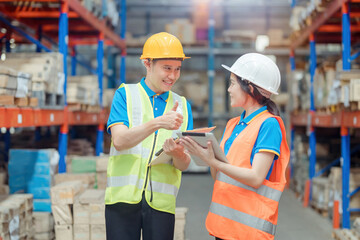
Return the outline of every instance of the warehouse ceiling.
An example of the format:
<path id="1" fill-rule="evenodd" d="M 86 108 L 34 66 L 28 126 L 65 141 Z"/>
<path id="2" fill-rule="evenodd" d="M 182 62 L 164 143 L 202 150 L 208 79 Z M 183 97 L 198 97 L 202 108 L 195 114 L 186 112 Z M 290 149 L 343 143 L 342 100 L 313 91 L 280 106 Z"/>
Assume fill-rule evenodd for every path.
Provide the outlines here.
<path id="1" fill-rule="evenodd" d="M 254 0 L 250 1 L 246 0 L 222 0 L 224 1 L 213 0 L 215 14 L 221 15 L 221 19 L 216 20 L 222 21 L 221 26 L 217 31 L 226 30 L 249 30 L 253 31 L 257 34 L 266 34 L 269 29 L 283 29 L 285 36 L 290 34 L 289 20 L 291 13 L 291 7 L 288 0 Z M 197 0 L 184 0 L 180 1 L 166 0 L 134 0 L 127 3 L 127 30 L 137 36 L 145 35 L 156 32 L 164 31 L 164 25 L 176 18 L 185 18 L 192 19 L 197 12 L 197 5 L 205 1 Z"/>

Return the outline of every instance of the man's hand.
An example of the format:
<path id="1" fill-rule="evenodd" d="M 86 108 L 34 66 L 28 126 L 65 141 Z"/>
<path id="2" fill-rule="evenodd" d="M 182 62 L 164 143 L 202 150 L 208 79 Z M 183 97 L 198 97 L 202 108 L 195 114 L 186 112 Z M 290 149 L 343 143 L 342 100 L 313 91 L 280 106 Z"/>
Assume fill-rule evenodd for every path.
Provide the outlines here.
<path id="1" fill-rule="evenodd" d="M 169 130 L 175 130 L 179 129 L 183 121 L 183 116 L 180 114 L 176 112 L 176 110 L 179 104 L 178 101 L 176 101 L 173 107 L 170 111 L 163 115 L 157 118 L 160 122 L 161 128 L 163 128 Z"/>
<path id="2" fill-rule="evenodd" d="M 173 140 L 173 139 L 170 138 L 166 140 L 163 145 L 163 149 L 166 154 L 174 158 L 182 158 L 184 155 L 184 147 Z"/>
<path id="3" fill-rule="evenodd" d="M 173 161 L 173 165 L 178 169 L 182 171 L 186 170 L 188 167 L 190 163 L 190 156 L 188 153 L 184 152 L 184 147 L 177 142 L 176 143 L 172 138 L 166 140 L 163 146 L 163 149 L 166 154 L 172 157 Z"/>

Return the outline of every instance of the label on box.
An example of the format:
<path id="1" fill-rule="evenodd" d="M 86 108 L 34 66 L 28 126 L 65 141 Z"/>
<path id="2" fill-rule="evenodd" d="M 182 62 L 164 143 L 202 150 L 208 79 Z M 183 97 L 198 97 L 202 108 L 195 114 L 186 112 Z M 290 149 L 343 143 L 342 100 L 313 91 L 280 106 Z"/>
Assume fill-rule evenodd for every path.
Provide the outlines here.
<path id="1" fill-rule="evenodd" d="M 17 78 L 17 88 L 16 92 L 15 97 L 22 98 L 27 96 L 28 90 L 28 83 L 29 79 L 25 77 L 27 76 L 27 75 L 23 73 L 19 72 Z"/>

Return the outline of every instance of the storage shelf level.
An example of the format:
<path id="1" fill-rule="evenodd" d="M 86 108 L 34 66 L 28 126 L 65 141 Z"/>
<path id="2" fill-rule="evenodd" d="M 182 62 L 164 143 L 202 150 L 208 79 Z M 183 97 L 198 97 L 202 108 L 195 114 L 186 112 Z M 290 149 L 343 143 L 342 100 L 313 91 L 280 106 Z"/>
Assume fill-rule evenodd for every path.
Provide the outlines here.
<path id="1" fill-rule="evenodd" d="M 330 113 L 332 114 L 322 113 L 314 113 L 311 119 L 311 124 L 313 127 L 336 128 L 343 126 L 343 127 L 356 128 L 360 128 L 360 111 L 351 112 L 347 112 L 343 111 L 344 112 Z M 299 114 L 291 114 L 291 122 L 293 126 L 307 126 L 310 118 L 308 113 L 301 113 Z"/>
<path id="2" fill-rule="evenodd" d="M 16 107 L 10 108 L 6 108 L 2 107 L 0 110 L 0 127 L 10 128 L 11 127 L 29 127 L 52 126 L 60 125 L 64 124 L 66 114 L 68 117 L 68 121 L 69 125 L 90 125 L 105 124 L 109 112 L 104 111 L 99 113 L 75 112 L 69 111 L 65 114 L 65 110 L 56 110 L 25 108 L 20 108 Z"/>

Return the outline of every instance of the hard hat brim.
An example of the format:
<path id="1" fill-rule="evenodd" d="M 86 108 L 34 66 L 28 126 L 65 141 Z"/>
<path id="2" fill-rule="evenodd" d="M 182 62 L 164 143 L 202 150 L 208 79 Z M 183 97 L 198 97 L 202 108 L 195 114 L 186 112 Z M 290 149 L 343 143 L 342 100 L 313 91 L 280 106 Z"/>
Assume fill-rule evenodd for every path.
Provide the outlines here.
<path id="1" fill-rule="evenodd" d="M 142 56 L 138 59 L 159 59 L 157 60 L 166 59 L 182 59 L 182 60 L 186 59 L 190 59 L 192 57 L 185 57 L 187 56 L 183 57 L 161 57 L 157 58 L 151 57 L 153 58 L 149 57 Z"/>
<path id="2" fill-rule="evenodd" d="M 230 67 L 226 65 L 222 64 L 221 66 L 227 70 L 231 72 L 232 72 Z"/>
<path id="3" fill-rule="evenodd" d="M 237 76 L 242 78 L 243 77 L 239 75 L 233 71 L 231 69 L 229 66 L 222 64 L 221 66 L 224 68 Z M 267 91 L 275 95 L 276 95 L 280 94 L 274 91 L 267 90 L 247 79 L 247 80 L 251 82 L 255 85 L 265 90 L 266 91 Z"/>

